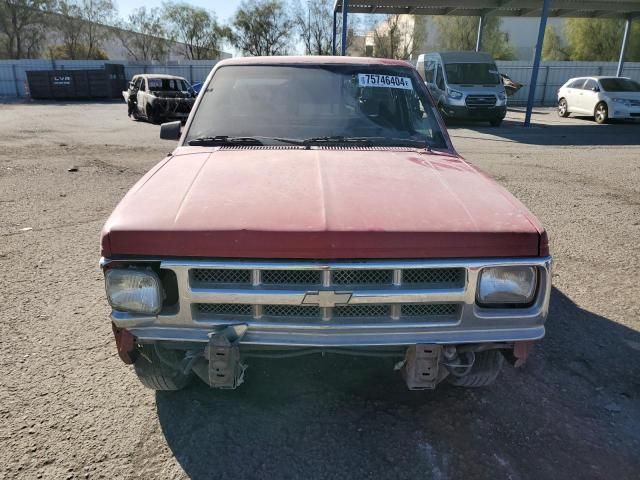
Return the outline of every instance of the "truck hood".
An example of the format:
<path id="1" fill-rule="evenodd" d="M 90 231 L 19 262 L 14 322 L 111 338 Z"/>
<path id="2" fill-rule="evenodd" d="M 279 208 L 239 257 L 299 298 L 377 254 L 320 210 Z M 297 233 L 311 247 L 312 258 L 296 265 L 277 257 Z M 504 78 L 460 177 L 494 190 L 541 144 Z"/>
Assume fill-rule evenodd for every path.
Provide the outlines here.
<path id="1" fill-rule="evenodd" d="M 123 199 L 105 225 L 102 237 L 102 255 L 110 257 L 133 255 L 250 258 L 437 258 L 535 256 L 539 254 L 542 227 L 520 202 L 484 174 L 457 156 L 396 148 L 354 149 L 329 147 L 305 150 L 294 147 L 223 147 L 209 148 L 181 147 L 146 174 Z"/>

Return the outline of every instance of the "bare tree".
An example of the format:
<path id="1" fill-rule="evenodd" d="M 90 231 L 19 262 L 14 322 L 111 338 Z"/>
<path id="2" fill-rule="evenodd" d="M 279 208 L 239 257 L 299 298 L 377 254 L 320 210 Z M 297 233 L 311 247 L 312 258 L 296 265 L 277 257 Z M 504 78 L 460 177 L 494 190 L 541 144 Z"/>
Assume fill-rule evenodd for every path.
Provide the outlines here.
<path id="1" fill-rule="evenodd" d="M 82 19 L 85 20 L 85 42 L 87 49 L 87 58 L 93 58 L 104 41 L 112 34 L 112 30 L 103 26 L 113 24 L 117 14 L 117 10 L 112 0 L 81 0 L 80 5 Z"/>
<path id="2" fill-rule="evenodd" d="M 80 59 L 85 58 L 87 48 L 84 46 L 85 22 L 82 18 L 82 10 L 79 4 L 66 0 L 62 0 L 58 3 L 57 10 L 58 15 L 55 23 L 62 40 L 62 45 L 49 45 L 47 54 L 51 58 Z"/>
<path id="3" fill-rule="evenodd" d="M 414 56 L 425 43 L 427 35 L 424 19 L 409 15 L 386 15 L 384 21 L 373 28 L 374 46 L 374 56 L 381 57 L 399 59 L 408 59 Z"/>
<path id="4" fill-rule="evenodd" d="M 227 33 L 225 29 L 218 24 L 215 15 L 202 8 L 192 6 L 186 3 L 176 3 L 168 2 L 163 4 L 167 21 L 172 39 L 185 44 L 185 58 L 196 60 L 218 58 L 220 51 L 220 44 Z"/>
<path id="5" fill-rule="evenodd" d="M 231 43 L 244 53 L 253 56 L 277 55 L 286 53 L 295 27 L 294 20 L 289 16 L 282 0 L 244 0 L 235 15 L 232 24 L 232 29 L 229 36 Z"/>
<path id="6" fill-rule="evenodd" d="M 114 30 L 109 26 L 115 23 L 116 10 L 112 0 L 58 0 L 54 25 L 62 37 L 62 44 L 49 46 L 48 55 L 52 58 L 83 59 L 104 59 L 107 55 L 101 50 L 103 42 L 113 35 Z"/>
<path id="7" fill-rule="evenodd" d="M 169 50 L 170 45 L 167 36 L 167 29 L 164 17 L 161 14 L 159 9 L 155 8 L 148 10 L 144 6 L 134 10 L 128 17 L 128 21 L 120 25 L 117 31 L 117 35 L 126 50 L 131 58 L 137 61 L 150 60 L 161 60 L 165 58 Z"/>
<path id="8" fill-rule="evenodd" d="M 0 46 L 4 45 L 4 56 L 11 58 L 29 58 L 37 56 L 44 34 L 45 13 L 51 6 L 50 0 L 0 0 Z"/>
<path id="9" fill-rule="evenodd" d="M 303 7 L 298 3 L 296 6 L 294 20 L 297 27 L 300 38 L 304 44 L 306 54 L 315 55 L 330 55 L 332 52 L 332 36 L 333 0 L 307 0 Z"/>
<path id="10" fill-rule="evenodd" d="M 348 55 L 360 56 L 365 54 L 365 37 L 358 34 L 362 24 L 361 21 L 361 17 L 357 15 L 349 15 L 348 18 L 347 33 L 346 50 Z M 338 14 L 336 17 L 336 30 L 337 34 L 336 39 L 336 46 L 337 52 L 341 52 L 342 30 L 342 15 Z"/>

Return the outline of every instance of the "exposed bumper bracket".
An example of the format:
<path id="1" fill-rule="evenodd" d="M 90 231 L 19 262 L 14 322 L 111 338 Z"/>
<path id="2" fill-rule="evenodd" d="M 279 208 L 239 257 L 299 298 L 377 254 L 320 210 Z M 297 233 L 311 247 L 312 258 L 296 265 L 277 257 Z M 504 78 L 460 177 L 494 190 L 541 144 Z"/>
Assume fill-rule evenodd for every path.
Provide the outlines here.
<path id="1" fill-rule="evenodd" d="M 204 356 L 209 361 L 208 374 L 209 386 L 224 389 L 234 389 L 243 383 L 246 366 L 241 363 L 240 358 L 239 343 L 241 338 L 246 332 L 248 328 L 245 324 L 227 326 L 224 330 L 209 334 L 209 344 L 205 347 Z"/>
<path id="2" fill-rule="evenodd" d="M 411 346 L 407 349 L 402 373 L 408 388 L 412 390 L 434 389 L 439 382 L 445 377 L 447 373 L 446 369 L 440 369 L 440 365 L 442 356 L 442 346 L 435 344 L 419 344 Z"/>

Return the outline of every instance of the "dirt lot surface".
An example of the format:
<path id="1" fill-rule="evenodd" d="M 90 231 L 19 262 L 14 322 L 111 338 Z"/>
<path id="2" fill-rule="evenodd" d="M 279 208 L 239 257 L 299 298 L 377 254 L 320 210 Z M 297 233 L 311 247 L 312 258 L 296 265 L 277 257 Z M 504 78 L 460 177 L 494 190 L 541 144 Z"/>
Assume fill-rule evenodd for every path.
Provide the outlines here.
<path id="1" fill-rule="evenodd" d="M 509 123 L 498 129 L 477 125 L 452 126 L 453 142 L 462 154 L 495 177 L 526 204 L 548 228 L 556 261 L 548 334 L 523 370 L 506 369 L 495 386 L 482 390 L 463 390 L 444 385 L 434 392 L 408 392 L 389 360 L 326 356 L 250 362 L 246 383 L 237 391 L 213 391 L 200 384 L 178 393 L 155 393 L 140 386 L 131 368 L 122 364 L 116 355 L 99 268 L 98 234 L 109 213 L 132 184 L 174 146 L 158 139 L 158 126 L 128 121 L 124 104 L 0 104 L 0 478 L 358 478 L 637 479 L 640 474 L 640 156 L 640 125 L 597 125 L 585 119 L 559 119 L 546 108 L 535 114 L 537 126 L 527 131 L 513 121 L 523 114 L 511 111 Z"/>

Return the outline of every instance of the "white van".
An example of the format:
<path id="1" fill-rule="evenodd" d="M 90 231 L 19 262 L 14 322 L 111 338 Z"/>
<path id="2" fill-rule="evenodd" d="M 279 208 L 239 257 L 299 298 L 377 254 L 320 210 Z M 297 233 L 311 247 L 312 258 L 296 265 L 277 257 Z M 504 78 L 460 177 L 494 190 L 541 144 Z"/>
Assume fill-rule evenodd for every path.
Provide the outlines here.
<path id="1" fill-rule="evenodd" d="M 428 87 L 438 107 L 445 118 L 459 118 L 483 120 L 489 121 L 492 126 L 499 126 L 506 115 L 507 101 L 507 96 L 494 60 L 489 54 L 477 52 L 444 52 L 438 53 L 421 54 L 418 58 L 416 68 Z"/>

